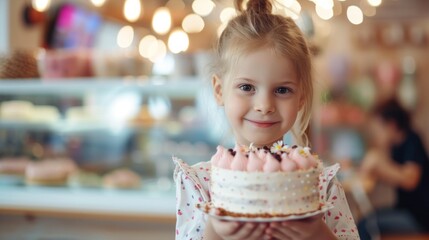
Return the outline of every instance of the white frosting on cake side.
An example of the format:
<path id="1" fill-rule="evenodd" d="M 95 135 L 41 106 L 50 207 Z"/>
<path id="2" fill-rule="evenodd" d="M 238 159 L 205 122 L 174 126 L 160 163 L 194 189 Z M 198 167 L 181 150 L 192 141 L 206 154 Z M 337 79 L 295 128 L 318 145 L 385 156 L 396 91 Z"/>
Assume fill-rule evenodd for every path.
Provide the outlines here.
<path id="1" fill-rule="evenodd" d="M 314 211 L 320 208 L 318 185 L 321 169 L 321 165 L 309 169 L 290 172 L 276 171 L 278 172 L 256 172 L 238 171 L 212 166 L 211 181 L 211 197 L 213 205 L 230 212 L 245 214 L 258 214 L 285 215 L 305 213 Z"/>

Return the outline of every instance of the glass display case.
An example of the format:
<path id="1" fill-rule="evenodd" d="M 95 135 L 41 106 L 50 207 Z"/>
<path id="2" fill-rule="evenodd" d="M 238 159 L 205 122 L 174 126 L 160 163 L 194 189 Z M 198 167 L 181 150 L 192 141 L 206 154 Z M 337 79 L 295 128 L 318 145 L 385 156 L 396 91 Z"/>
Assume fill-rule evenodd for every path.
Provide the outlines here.
<path id="1" fill-rule="evenodd" d="M 25 157 L 35 161 L 54 158 L 65 157 L 72 159 L 82 169 L 93 171 L 102 174 L 117 167 L 127 167 L 137 172 L 144 178 L 172 175 L 171 156 L 176 155 L 184 158 L 191 163 L 208 159 L 218 139 L 211 135 L 197 99 L 205 85 L 203 81 L 191 77 L 183 79 L 164 79 L 160 78 L 140 79 L 136 78 L 112 79 L 92 79 L 56 80 L 43 81 L 39 80 L 1 80 L 0 87 L 0 158 L 16 158 Z"/>
<path id="2" fill-rule="evenodd" d="M 162 78 L 85 78 L 40 80 L 36 79 L 0 79 L 0 164 L 0 197 L 0 224 L 5 227 L 12 225 L 24 230 L 10 232 L 2 237 L 25 238 L 29 234 L 37 234 L 42 238 L 57 234 L 85 240 L 88 234 L 104 235 L 110 224 L 131 224 L 136 230 L 118 232 L 118 238 L 131 239 L 134 233 L 137 237 L 143 232 L 157 239 L 167 239 L 174 233 L 175 211 L 175 194 L 173 184 L 173 155 L 180 157 L 190 164 L 208 160 L 222 137 L 214 126 L 217 120 L 207 121 L 210 103 L 208 82 L 194 77 L 170 79 Z M 75 165 L 74 171 L 61 183 L 29 181 L 29 165 L 45 162 L 57 163 L 58 171 L 63 167 L 58 165 L 71 162 Z M 30 218 L 33 225 L 43 228 L 55 222 L 60 227 L 56 230 L 35 233 L 29 223 Z M 16 163 L 15 172 L 8 172 L 7 165 L 11 162 Z M 137 176 L 140 181 L 138 185 L 128 185 Z M 111 177 L 120 182 L 112 185 Z M 27 164 L 25 168 L 19 166 L 23 161 Z"/>

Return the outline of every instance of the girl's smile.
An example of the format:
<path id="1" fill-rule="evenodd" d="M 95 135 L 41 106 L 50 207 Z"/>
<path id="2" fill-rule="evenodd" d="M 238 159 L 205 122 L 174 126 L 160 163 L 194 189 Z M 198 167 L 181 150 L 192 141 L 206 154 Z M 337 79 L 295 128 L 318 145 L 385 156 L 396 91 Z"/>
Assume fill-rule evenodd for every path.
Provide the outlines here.
<path id="1" fill-rule="evenodd" d="M 249 122 L 251 124 L 259 128 L 268 128 L 274 125 L 279 123 L 279 121 L 262 121 L 246 119 L 246 117 L 244 120 Z"/>

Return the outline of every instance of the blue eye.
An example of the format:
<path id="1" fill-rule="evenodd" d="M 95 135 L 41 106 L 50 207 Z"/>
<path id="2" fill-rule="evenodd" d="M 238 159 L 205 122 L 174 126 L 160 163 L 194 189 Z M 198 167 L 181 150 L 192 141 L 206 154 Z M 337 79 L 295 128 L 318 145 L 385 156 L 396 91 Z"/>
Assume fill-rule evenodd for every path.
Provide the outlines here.
<path id="1" fill-rule="evenodd" d="M 239 88 L 243 91 L 247 92 L 254 91 L 255 89 L 252 85 L 248 84 L 242 84 L 244 85 L 240 85 Z"/>
<path id="2" fill-rule="evenodd" d="M 292 89 L 285 87 L 280 87 L 276 89 L 275 92 L 277 94 L 284 94 L 293 93 Z"/>

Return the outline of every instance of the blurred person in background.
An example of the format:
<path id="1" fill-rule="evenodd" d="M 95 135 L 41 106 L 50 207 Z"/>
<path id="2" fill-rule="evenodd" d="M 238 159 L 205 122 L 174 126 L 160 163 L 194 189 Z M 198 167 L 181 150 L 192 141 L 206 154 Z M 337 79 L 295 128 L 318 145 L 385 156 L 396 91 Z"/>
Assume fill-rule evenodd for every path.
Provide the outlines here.
<path id="1" fill-rule="evenodd" d="M 371 239 L 367 226 L 370 218 L 375 218 L 380 234 L 406 233 L 429 232 L 429 161 L 428 156 L 420 137 L 416 132 L 412 130 L 409 115 L 400 105 L 396 100 L 389 100 L 375 107 L 370 118 L 369 128 L 374 147 L 369 150 L 364 158 L 361 168 L 362 173 L 366 176 L 376 181 L 390 185 L 396 189 L 397 201 L 393 208 L 387 209 L 378 209 L 372 214 L 361 221 L 359 225 L 360 234 L 362 239 Z"/>

